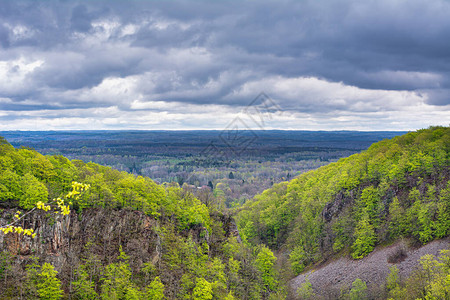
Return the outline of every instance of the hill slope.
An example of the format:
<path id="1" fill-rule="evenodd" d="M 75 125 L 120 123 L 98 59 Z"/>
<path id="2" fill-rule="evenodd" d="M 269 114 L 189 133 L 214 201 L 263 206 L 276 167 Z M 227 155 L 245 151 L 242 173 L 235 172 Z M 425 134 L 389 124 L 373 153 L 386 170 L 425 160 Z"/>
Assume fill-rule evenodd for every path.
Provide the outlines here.
<path id="1" fill-rule="evenodd" d="M 304 285 L 306 281 L 310 282 L 316 298 L 329 299 L 338 299 L 344 291 L 350 290 L 352 284 L 355 280 L 360 279 L 366 283 L 368 288 L 371 299 L 384 299 L 389 298 L 389 289 L 386 285 L 386 279 L 391 272 L 391 268 L 397 268 L 399 281 L 406 281 L 407 278 L 411 278 L 420 268 L 420 259 L 427 255 L 440 256 L 442 250 L 449 249 L 450 245 L 450 238 L 448 238 L 433 241 L 418 248 L 407 248 L 403 241 L 398 241 L 392 245 L 376 247 L 374 251 L 362 259 L 358 260 L 354 260 L 348 257 L 341 257 L 328 262 L 322 266 L 316 267 L 299 275 L 290 281 L 290 285 L 292 298 L 303 299 L 295 292 Z M 401 259 L 397 261 L 390 261 L 401 253 Z M 414 294 L 410 291 L 409 296 L 415 300 Z M 400 297 L 394 299 L 407 299 L 404 294 Z"/>
<path id="2" fill-rule="evenodd" d="M 288 257 L 288 264 L 292 272 L 284 275 L 288 277 L 301 273 L 307 266 L 324 261 L 335 255 L 349 253 L 353 259 L 360 259 L 368 255 L 376 245 L 393 242 L 401 238 L 409 238 L 415 245 L 425 244 L 433 240 L 448 236 L 450 232 L 450 127 L 433 127 L 373 144 L 368 150 L 304 174 L 289 182 L 281 183 L 259 195 L 252 201 L 246 203 L 236 218 L 242 239 L 251 244 L 264 243 Z"/>
<path id="3" fill-rule="evenodd" d="M 278 286 L 272 270 L 274 255 L 265 247 L 249 247 L 239 244 L 234 236 L 235 228 L 231 217 L 202 202 L 176 184 L 158 185 L 150 179 L 79 160 L 70 161 L 62 156 L 44 156 L 31 149 L 16 149 L 0 137 L 0 229 L 12 224 L 34 230 L 35 238 L 16 232 L 5 234 L 0 231 L 0 299 L 58 299 L 62 298 L 81 299 L 211 299 L 264 299 L 277 292 Z M 55 198 L 63 198 L 70 193 L 73 181 L 89 184 L 90 188 L 78 197 L 71 198 L 71 212 L 67 215 L 57 214 L 53 211 L 35 210 L 39 203 L 56 206 Z"/>

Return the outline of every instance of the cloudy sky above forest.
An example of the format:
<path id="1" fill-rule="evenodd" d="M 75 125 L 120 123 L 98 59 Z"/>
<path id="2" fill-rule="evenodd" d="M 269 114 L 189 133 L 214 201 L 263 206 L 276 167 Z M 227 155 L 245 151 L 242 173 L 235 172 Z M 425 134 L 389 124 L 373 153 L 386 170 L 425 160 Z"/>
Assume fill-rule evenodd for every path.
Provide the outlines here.
<path id="1" fill-rule="evenodd" d="M 411 130 L 430 126 L 450 124 L 450 0 L 370 1 L 325 0 L 269 1 L 118 1 L 42 1 L 2 0 L 0 4 L 0 130 L 131 129 L 224 129 L 239 117 L 241 127 L 261 128 L 254 117 L 261 109 L 245 110 L 255 97 L 264 91 L 276 109 L 264 113 L 263 129 L 336 130 Z"/>

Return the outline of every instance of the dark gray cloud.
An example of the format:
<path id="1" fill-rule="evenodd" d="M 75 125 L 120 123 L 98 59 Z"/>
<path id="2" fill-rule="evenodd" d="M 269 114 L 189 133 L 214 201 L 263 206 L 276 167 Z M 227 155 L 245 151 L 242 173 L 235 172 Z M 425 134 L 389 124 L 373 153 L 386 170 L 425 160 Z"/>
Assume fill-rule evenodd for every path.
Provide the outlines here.
<path id="1" fill-rule="evenodd" d="M 37 118 L 44 118 L 48 111 L 71 110 L 103 109 L 111 106 L 128 114 L 138 110 L 147 110 L 167 114 L 178 114 L 170 103 L 189 106 L 193 114 L 202 105 L 221 105 L 237 112 L 263 89 L 293 116 L 297 113 L 307 113 L 319 119 L 319 114 L 369 114 L 379 112 L 400 112 L 406 115 L 424 105 L 428 117 L 435 111 L 448 113 L 450 101 L 450 2 L 444 0 L 380 1 L 263 1 L 76 1 L 7 1 L 0 6 L 0 116 L 34 110 Z M 167 103 L 167 108 L 153 103 Z M 84 118 L 81 110 L 75 117 Z M 449 122 L 448 117 L 440 122 Z"/>

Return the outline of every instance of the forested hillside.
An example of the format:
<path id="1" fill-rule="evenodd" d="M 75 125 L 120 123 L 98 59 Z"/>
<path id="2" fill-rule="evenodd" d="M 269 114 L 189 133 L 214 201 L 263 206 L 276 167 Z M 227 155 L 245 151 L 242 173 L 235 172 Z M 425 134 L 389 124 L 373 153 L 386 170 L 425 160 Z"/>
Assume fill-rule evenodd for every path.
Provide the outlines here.
<path id="1" fill-rule="evenodd" d="M 301 175 L 291 181 L 277 184 L 233 212 L 228 211 L 208 197 L 195 198 L 195 187 L 189 186 L 182 188 L 176 183 L 160 185 L 148 178 L 118 171 L 111 168 L 58 156 L 44 156 L 29 148 L 14 149 L 5 139 L 0 138 L 0 229 L 12 224 L 29 231 L 24 235 L 22 229 L 0 234 L 0 299 L 281 299 L 287 296 L 286 282 L 294 276 L 337 257 L 348 257 L 358 260 L 368 255 L 378 245 L 386 245 L 403 240 L 413 248 L 450 235 L 450 127 L 433 127 L 375 143 L 367 150 Z M 376 297 L 398 299 L 415 298 L 446 299 L 450 294 L 450 273 L 449 252 L 444 252 L 438 257 L 423 257 L 420 262 L 421 269 L 407 282 L 398 280 L 398 271 L 394 267 L 386 280 L 386 293 Z M 360 299 L 366 283 L 358 279 L 349 291 L 341 293 L 341 299 Z M 308 280 L 298 290 L 300 298 L 318 298 Z M 50 206 L 61 205 L 66 197 L 71 211 L 66 215 L 51 210 Z M 85 191 L 72 198 L 74 181 L 87 186 Z M 401 260 L 404 253 L 400 250 L 392 260 Z"/>
<path id="2" fill-rule="evenodd" d="M 0 139 L 0 228 L 15 222 L 23 229 L 34 229 L 35 237 L 23 235 L 21 231 L 6 234 L 0 233 L 0 299 L 58 299 L 62 297 L 77 299 L 197 299 L 245 299 L 266 298 L 277 293 L 278 283 L 272 267 L 275 260 L 273 253 L 264 246 L 251 247 L 239 244 L 231 217 L 204 204 L 189 192 L 180 188 L 177 184 L 157 185 L 151 179 L 122 172 L 92 163 L 84 163 L 78 160 L 71 161 L 61 156 L 44 156 L 33 150 L 24 148 L 15 149 L 5 139 Z M 70 193 L 73 180 L 90 186 L 88 190 L 71 200 L 71 213 L 66 216 L 51 211 L 35 210 L 26 214 L 36 206 L 56 204 L 51 201 Z"/>
<path id="3" fill-rule="evenodd" d="M 367 150 L 301 175 L 291 181 L 278 184 L 245 204 L 236 218 L 241 237 L 248 244 L 266 244 L 272 249 L 288 255 L 288 266 L 292 272 L 290 276 L 301 273 L 306 267 L 324 261 L 338 254 L 350 254 L 353 259 L 363 258 L 371 252 L 376 245 L 386 244 L 405 237 L 414 247 L 447 236 L 450 232 L 450 127 L 433 127 L 375 143 Z"/>

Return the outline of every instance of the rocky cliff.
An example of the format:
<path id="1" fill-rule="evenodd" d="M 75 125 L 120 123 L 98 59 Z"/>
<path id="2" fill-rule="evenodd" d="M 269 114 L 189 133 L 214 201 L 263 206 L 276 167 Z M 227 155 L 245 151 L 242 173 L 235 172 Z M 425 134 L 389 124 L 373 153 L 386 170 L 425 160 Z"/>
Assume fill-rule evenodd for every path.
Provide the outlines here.
<path id="1" fill-rule="evenodd" d="M 20 225 L 24 228 L 34 228 L 37 234 L 35 238 L 14 234 L 5 235 L 0 232 L 0 251 L 5 251 L 13 261 L 12 266 L 7 271 L 10 277 L 20 278 L 24 276 L 25 266 L 37 258 L 41 264 L 45 262 L 51 263 L 59 273 L 58 277 L 63 282 L 68 283 L 72 281 L 76 268 L 90 257 L 100 258 L 100 264 L 105 266 L 114 261 L 119 254 L 120 246 L 129 257 L 130 268 L 133 274 L 138 274 L 144 263 L 150 263 L 157 267 L 162 254 L 161 234 L 160 227 L 165 220 L 158 220 L 138 211 L 125 210 L 95 209 L 85 209 L 81 215 L 74 212 L 67 216 L 57 215 L 51 212 L 35 211 L 26 217 Z M 215 215 L 223 226 L 222 230 L 224 234 L 219 237 L 215 235 L 211 235 L 205 227 L 199 226 L 186 230 L 180 231 L 181 235 L 192 240 L 195 244 L 200 245 L 206 243 L 210 245 L 211 256 L 215 249 L 214 245 L 219 244 L 228 236 L 235 234 L 236 228 L 231 218 L 223 215 Z M 3 225 L 12 220 L 15 210 L 5 208 L 0 215 L 0 221 Z M 167 285 L 166 295 L 176 297 L 176 290 L 170 291 L 171 286 Z M 166 278 L 165 282 L 170 282 L 170 278 Z M 168 277 L 173 276 L 167 272 Z"/>

